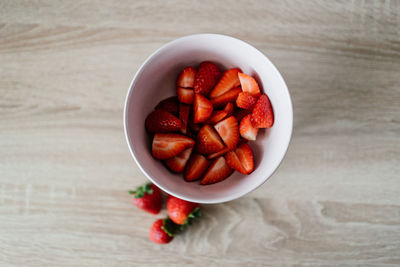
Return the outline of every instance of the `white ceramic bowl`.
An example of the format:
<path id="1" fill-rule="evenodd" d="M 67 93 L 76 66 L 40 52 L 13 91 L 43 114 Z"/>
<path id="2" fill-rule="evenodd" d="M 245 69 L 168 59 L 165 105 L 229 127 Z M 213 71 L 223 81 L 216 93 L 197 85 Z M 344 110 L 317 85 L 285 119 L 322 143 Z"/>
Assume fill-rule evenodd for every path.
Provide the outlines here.
<path id="1" fill-rule="evenodd" d="M 282 76 L 269 59 L 254 47 L 236 38 L 215 34 L 198 34 L 180 38 L 166 44 L 153 53 L 142 65 L 134 77 L 127 94 L 124 111 L 124 123 L 126 139 L 133 157 L 142 171 L 150 180 L 167 193 L 186 200 L 201 203 L 219 203 L 229 201 L 240 197 L 250 192 L 265 182 L 279 166 L 287 150 L 291 138 L 293 121 L 293 113 L 290 95 Z M 214 61 L 224 70 L 238 66 L 243 72 L 256 78 L 261 88 L 269 97 L 274 110 L 275 120 L 273 128 L 260 130 L 256 141 L 249 142 L 255 157 L 255 171 L 247 176 L 236 172 L 224 181 L 211 185 L 202 186 L 197 182 L 188 182 L 184 181 L 182 174 L 171 174 L 161 162 L 154 159 L 151 154 L 151 141 L 146 133 L 144 125 L 145 118 L 162 99 L 176 94 L 175 87 L 177 76 L 185 66 L 197 66 L 201 61 Z"/>

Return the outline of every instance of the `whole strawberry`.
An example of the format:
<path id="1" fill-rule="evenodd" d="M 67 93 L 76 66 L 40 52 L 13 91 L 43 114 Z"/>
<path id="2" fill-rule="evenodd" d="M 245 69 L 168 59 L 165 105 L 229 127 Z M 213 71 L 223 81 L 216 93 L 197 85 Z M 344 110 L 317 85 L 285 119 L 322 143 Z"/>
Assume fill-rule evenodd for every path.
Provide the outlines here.
<path id="1" fill-rule="evenodd" d="M 201 216 L 200 207 L 198 203 L 195 203 L 183 200 L 170 195 L 168 198 L 167 203 L 167 209 L 170 219 L 175 223 L 183 226 L 190 225 L 191 224 L 193 219 Z M 185 227 L 181 228 L 182 229 Z"/>
<path id="2" fill-rule="evenodd" d="M 195 76 L 194 85 L 194 92 L 198 94 L 208 95 L 210 91 L 214 88 L 219 79 L 221 75 L 221 71 L 219 69 L 215 64 L 211 62 L 206 61 L 201 63 L 200 64 L 198 70 Z"/>
<path id="3" fill-rule="evenodd" d="M 136 206 L 141 209 L 148 212 L 153 214 L 157 214 L 160 212 L 162 204 L 162 196 L 161 191 L 158 187 L 153 184 L 149 183 L 146 184 L 139 187 L 134 191 L 129 191 L 130 194 L 134 195 L 133 201 Z"/>
<path id="4" fill-rule="evenodd" d="M 179 231 L 179 225 L 177 225 L 168 218 L 164 218 L 166 219 L 159 219 L 155 221 L 151 227 L 149 234 L 149 238 L 154 242 L 160 244 L 166 244 L 170 242 Z"/>

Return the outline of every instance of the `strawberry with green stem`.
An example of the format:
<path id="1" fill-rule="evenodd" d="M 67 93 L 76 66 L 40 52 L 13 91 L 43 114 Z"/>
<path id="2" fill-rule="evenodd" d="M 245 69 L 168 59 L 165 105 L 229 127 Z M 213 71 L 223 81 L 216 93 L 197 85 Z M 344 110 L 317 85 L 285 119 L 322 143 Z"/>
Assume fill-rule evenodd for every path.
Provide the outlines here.
<path id="1" fill-rule="evenodd" d="M 134 191 L 129 191 L 129 195 L 130 194 L 134 195 L 133 201 L 136 206 L 141 209 L 145 211 L 153 214 L 157 214 L 160 212 L 162 204 L 162 195 L 161 191 L 158 187 L 151 183 L 147 183 L 139 187 Z"/>
<path id="2" fill-rule="evenodd" d="M 181 230 L 183 230 L 188 226 L 186 225 L 191 225 L 194 219 L 201 217 L 201 212 L 200 207 L 198 203 L 191 202 L 181 199 L 175 197 L 170 195 L 167 200 L 167 208 L 168 214 L 171 220 L 175 223 L 181 225 Z"/>

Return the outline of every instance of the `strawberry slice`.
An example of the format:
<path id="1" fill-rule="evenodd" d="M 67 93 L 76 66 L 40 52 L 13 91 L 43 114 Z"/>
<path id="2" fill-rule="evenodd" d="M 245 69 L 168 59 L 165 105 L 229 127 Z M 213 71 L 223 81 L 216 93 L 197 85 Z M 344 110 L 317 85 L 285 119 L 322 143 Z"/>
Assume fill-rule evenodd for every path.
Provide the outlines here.
<path id="1" fill-rule="evenodd" d="M 206 170 L 209 164 L 208 160 L 202 155 L 198 154 L 193 154 L 190 158 L 184 173 L 184 179 L 187 181 L 193 181 L 199 179 L 203 174 Z"/>
<path id="2" fill-rule="evenodd" d="M 207 156 L 207 159 L 210 159 L 208 160 L 213 159 L 219 157 L 225 154 L 229 151 L 230 151 L 230 149 L 226 147 L 227 148 L 225 148 L 218 152 L 211 154 Z"/>
<path id="3" fill-rule="evenodd" d="M 247 92 L 253 95 L 257 96 L 261 94 L 260 91 L 258 84 L 254 78 L 248 75 L 243 73 L 239 73 L 238 75 L 243 92 Z"/>
<path id="4" fill-rule="evenodd" d="M 178 113 L 178 99 L 176 96 L 172 96 L 172 97 L 167 98 L 159 102 L 155 108 L 155 110 L 159 110 L 160 109 L 165 110 L 169 112 L 174 115 L 177 115 Z"/>
<path id="5" fill-rule="evenodd" d="M 194 113 L 194 123 L 201 123 L 206 121 L 211 115 L 213 111 L 213 106 L 212 104 L 207 98 L 200 94 L 195 94 L 193 107 Z"/>
<path id="6" fill-rule="evenodd" d="M 179 107 L 179 119 L 181 120 L 182 124 L 182 126 L 180 130 L 183 134 L 186 134 L 187 132 L 187 126 L 189 115 L 190 110 L 190 106 L 185 104 L 180 104 Z"/>
<path id="7" fill-rule="evenodd" d="M 234 105 L 230 102 L 226 104 L 224 108 L 224 112 L 225 111 L 227 112 L 227 116 L 231 116 L 234 112 Z"/>
<path id="8" fill-rule="evenodd" d="M 195 77 L 194 84 L 194 92 L 198 94 L 208 95 L 208 94 L 211 90 L 216 84 L 221 74 L 220 70 L 219 69 L 214 63 L 205 61 L 205 62 L 200 63 L 198 70 Z"/>
<path id="9" fill-rule="evenodd" d="M 196 69 L 192 67 L 185 67 L 178 77 L 177 82 L 177 87 L 192 88 L 193 88 L 196 74 Z"/>
<path id="10" fill-rule="evenodd" d="M 240 122 L 239 129 L 240 135 L 244 138 L 248 140 L 256 140 L 256 137 L 258 133 L 258 128 L 254 127 L 252 124 L 251 119 L 252 115 L 251 114 L 247 114 Z"/>
<path id="11" fill-rule="evenodd" d="M 267 95 L 264 94 L 260 96 L 260 97 L 257 101 L 252 113 L 252 118 L 251 118 L 253 126 L 259 128 L 271 128 L 274 122 L 274 115 L 271 104 Z"/>
<path id="12" fill-rule="evenodd" d="M 190 138 L 183 135 L 178 134 L 164 133 L 158 133 L 154 135 L 152 146 L 152 154 L 156 159 L 160 159 L 162 160 L 174 157 L 181 153 L 184 149 L 194 146 L 194 140 Z"/>
<path id="13" fill-rule="evenodd" d="M 238 121 L 240 121 L 247 115 L 252 113 L 252 110 L 238 109 L 234 112 L 233 116 L 235 116 L 236 117 Z"/>
<path id="14" fill-rule="evenodd" d="M 182 123 L 180 120 L 170 113 L 164 110 L 159 109 L 161 110 L 156 110 L 150 113 L 147 117 L 145 121 L 145 126 L 146 130 L 150 133 L 160 133 L 173 132 L 178 130 L 182 127 Z"/>
<path id="15" fill-rule="evenodd" d="M 244 109 L 253 109 L 256 103 L 258 98 L 247 92 L 240 92 L 236 100 L 236 103 L 237 107 Z"/>
<path id="16" fill-rule="evenodd" d="M 227 92 L 233 88 L 234 87 L 236 87 L 240 85 L 240 81 L 238 75 L 238 73 L 242 71 L 241 70 L 237 68 L 226 70 L 219 81 L 215 87 L 210 93 L 210 97 L 213 98 L 217 97 Z"/>
<path id="17" fill-rule="evenodd" d="M 228 103 L 231 102 L 235 102 L 238 95 L 243 90 L 239 87 L 235 87 L 229 91 L 215 98 L 212 98 L 211 101 L 212 104 L 217 107 L 223 106 Z"/>
<path id="18" fill-rule="evenodd" d="M 205 154 L 210 154 L 218 152 L 225 148 L 225 147 L 219 136 L 212 126 L 208 125 L 204 125 L 200 130 L 197 135 L 196 144 L 196 150 L 198 153 Z"/>
<path id="19" fill-rule="evenodd" d="M 226 163 L 225 158 L 221 156 L 221 157 L 218 158 L 214 160 L 214 161 L 208 169 L 202 179 L 200 183 L 202 185 L 206 185 L 216 183 L 221 181 L 225 179 L 230 176 L 233 172 L 233 171 Z"/>
<path id="20" fill-rule="evenodd" d="M 194 93 L 193 89 L 189 89 L 181 87 L 177 87 L 177 89 L 176 89 L 179 102 L 187 104 L 192 104 L 193 102 L 194 97 Z"/>
<path id="21" fill-rule="evenodd" d="M 237 119 L 233 116 L 231 116 L 217 123 L 214 127 L 225 144 L 229 149 L 234 149 L 236 146 L 239 139 L 239 130 L 238 123 Z"/>
<path id="22" fill-rule="evenodd" d="M 235 151 L 229 151 L 225 156 L 225 158 L 227 165 L 231 167 L 233 169 L 243 174 L 247 174 L 247 172 L 240 161 L 240 160 Z"/>
<path id="23" fill-rule="evenodd" d="M 176 156 L 165 160 L 165 163 L 170 170 L 176 173 L 184 172 L 183 171 L 188 161 L 190 156 L 193 149 L 193 147 L 189 147 L 191 148 L 188 148 L 183 151 Z"/>
<path id="24" fill-rule="evenodd" d="M 246 174 L 250 174 L 254 169 L 254 158 L 253 153 L 250 147 L 247 143 L 244 143 L 239 146 L 238 147 L 235 151 L 240 161 L 246 172 Z"/>
<path id="25" fill-rule="evenodd" d="M 209 120 L 208 121 L 209 124 L 214 124 L 220 121 L 225 118 L 228 114 L 225 110 L 217 110 L 213 112 Z"/>

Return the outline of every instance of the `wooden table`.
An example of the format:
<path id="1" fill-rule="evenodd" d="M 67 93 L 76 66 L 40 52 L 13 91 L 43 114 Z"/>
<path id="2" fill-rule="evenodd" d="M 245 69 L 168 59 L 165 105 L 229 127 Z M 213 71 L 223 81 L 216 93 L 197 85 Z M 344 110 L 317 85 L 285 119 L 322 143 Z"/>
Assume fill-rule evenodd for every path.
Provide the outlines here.
<path id="1" fill-rule="evenodd" d="M 400 259 L 400 1 L 192 1 L 24 1 L 0 0 L 0 266 L 129 266 L 146 265 L 169 266 L 188 264 L 203 266 L 313 265 L 318 266 L 399 266 Z M 245 40 L 264 52 L 281 71 L 291 92 L 294 105 L 294 133 L 288 154 L 278 171 L 265 185 L 243 198 L 224 204 L 204 206 L 204 218 L 167 246 L 152 244 L 148 239 L 148 230 L 154 219 L 166 215 L 152 216 L 135 209 L 126 191 L 146 181 L 131 157 L 124 138 L 122 116 L 125 95 L 131 79 L 142 62 L 161 45 L 178 37 L 201 32 L 223 33 Z"/>

